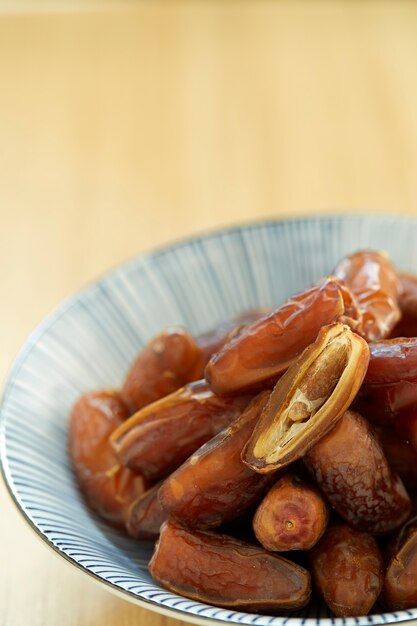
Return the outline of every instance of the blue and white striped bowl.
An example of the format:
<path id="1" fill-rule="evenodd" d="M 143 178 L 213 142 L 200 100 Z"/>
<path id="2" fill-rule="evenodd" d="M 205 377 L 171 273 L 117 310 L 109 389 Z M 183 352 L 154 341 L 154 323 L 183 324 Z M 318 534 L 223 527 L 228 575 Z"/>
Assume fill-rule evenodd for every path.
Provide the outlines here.
<path id="1" fill-rule="evenodd" d="M 196 334 L 207 330 L 226 317 L 248 307 L 278 305 L 288 296 L 330 271 L 341 256 L 364 247 L 386 249 L 400 268 L 417 272 L 417 221 L 410 218 L 366 216 L 351 216 L 264 222 L 215 232 L 180 243 L 130 261 L 81 291 L 55 311 L 32 335 L 19 354 L 8 378 L 1 406 L 1 460 L 4 477 L 10 493 L 25 519 L 50 547 L 80 569 L 130 601 L 177 618 L 201 624 L 215 623 L 300 626 L 363 625 L 404 621 L 417 618 L 417 609 L 358 618 L 334 619 L 324 607 L 316 606 L 290 617 L 263 616 L 216 608 L 177 596 L 164 590 L 151 579 L 146 567 L 153 547 L 149 544 L 134 541 L 106 525 L 87 509 L 75 483 L 67 453 L 67 418 L 71 405 L 84 391 L 120 385 L 130 363 L 147 340 L 167 325 L 182 324 Z"/>

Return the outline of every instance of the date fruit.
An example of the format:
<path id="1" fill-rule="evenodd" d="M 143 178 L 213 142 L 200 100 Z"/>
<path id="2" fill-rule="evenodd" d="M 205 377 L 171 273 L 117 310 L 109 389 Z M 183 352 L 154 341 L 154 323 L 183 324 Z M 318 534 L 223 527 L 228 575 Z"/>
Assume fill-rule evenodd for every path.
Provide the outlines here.
<path id="1" fill-rule="evenodd" d="M 187 383 L 201 378 L 203 369 L 202 351 L 188 331 L 182 328 L 170 327 L 165 330 L 152 339 L 144 348 L 133 363 L 123 385 L 121 392 L 123 398 L 132 413 L 174 392 Z"/>
<path id="2" fill-rule="evenodd" d="M 352 332 L 347 325 L 336 323 L 321 329 L 315 342 L 306 348 L 297 360 L 277 383 L 244 452 L 244 461 L 257 472 L 266 473 L 285 466 L 299 458 L 332 428 L 350 405 L 362 382 L 369 360 L 369 349 L 365 340 Z"/>
<path id="3" fill-rule="evenodd" d="M 111 434 L 128 416 L 128 410 L 117 392 L 105 390 L 83 394 L 75 404 L 70 415 L 69 434 L 69 450 L 76 477 L 82 491 L 91 507 L 97 511 L 102 517 L 115 524 L 124 524 L 127 510 L 132 501 L 145 491 L 146 485 L 142 476 L 123 467 L 114 453 L 109 440 Z"/>
<path id="4" fill-rule="evenodd" d="M 162 508 L 159 501 L 158 494 L 159 489 L 162 483 L 158 482 L 134 501 L 130 507 L 127 514 L 126 529 L 129 535 L 137 539 L 146 540 L 155 540 L 159 535 L 162 524 L 168 519 L 168 515 Z"/>
<path id="5" fill-rule="evenodd" d="M 356 530 L 345 524 L 338 523 L 328 527 L 323 537 L 309 554 L 309 559 L 314 586 L 318 593 L 324 600 L 335 616 L 342 617 L 366 615 L 371 609 L 380 594 L 384 578 L 384 563 L 375 539 L 367 533 Z"/>
<path id="6" fill-rule="evenodd" d="M 204 380 L 186 385 L 176 392 L 140 410 L 123 423 L 111 436 L 111 441 L 117 457 L 124 466 L 140 472 L 149 480 L 157 480 L 166 476 L 180 465 L 203 444 L 236 419 L 249 401 L 249 397 L 222 398 L 213 393 Z"/>
<path id="7" fill-rule="evenodd" d="M 388 533 L 398 528 L 409 517 L 411 509 L 411 501 L 400 478 L 391 471 L 377 437 L 365 419 L 360 414 L 347 410 L 342 418 L 329 433 L 307 452 L 304 460 L 320 488 L 336 511 L 349 523 L 359 530 L 376 535 Z"/>
<path id="8" fill-rule="evenodd" d="M 268 309 L 257 307 L 242 312 L 230 318 L 225 320 L 215 328 L 207 332 L 202 334 L 197 337 L 197 342 L 202 352 L 202 358 L 204 367 L 208 362 L 213 354 L 217 353 L 233 334 L 249 324 L 268 314 Z"/>
<path id="9" fill-rule="evenodd" d="M 302 608 L 308 603 L 311 591 L 310 575 L 304 568 L 282 557 L 266 552 L 263 548 L 254 546 L 225 535 L 201 531 L 191 531 L 171 520 L 164 524 L 152 558 L 149 565 L 151 575 L 164 587 L 171 591 L 198 601 L 223 607 L 252 611 L 273 612 L 281 610 Z"/>
<path id="10" fill-rule="evenodd" d="M 328 520 L 328 508 L 322 496 L 317 488 L 287 473 L 279 479 L 266 495 L 258 507 L 253 520 L 253 529 L 258 540 L 266 550 L 275 551 L 308 550 L 314 546 L 323 534 L 326 528 Z"/>
<path id="11" fill-rule="evenodd" d="M 344 281 L 356 297 L 360 309 L 362 313 L 362 321 L 356 331 L 368 341 L 374 341 L 388 337 L 401 316 L 399 304 L 399 296 L 401 292 L 401 284 L 397 273 L 386 253 L 369 250 L 364 250 L 342 259 L 335 268 L 334 275 L 339 279 Z"/>
<path id="12" fill-rule="evenodd" d="M 279 377 L 308 345 L 313 342 L 322 326 L 346 317 L 347 309 L 349 314 L 359 316 L 359 310 L 355 309 L 353 297 L 344 286 L 333 277 L 329 277 L 312 287 L 294 296 L 288 300 L 278 309 L 246 327 L 226 344 L 210 360 L 205 371 L 206 378 L 215 392 L 221 394 L 233 393 L 273 386 Z M 350 319 L 353 326 L 357 324 L 357 319 Z"/>
<path id="13" fill-rule="evenodd" d="M 414 517 L 401 529 L 390 548 L 392 554 L 388 564 L 381 599 L 390 611 L 406 610 L 417 606 L 417 527 L 416 518 Z"/>
<path id="14" fill-rule="evenodd" d="M 165 480 L 159 492 L 159 498 L 164 509 L 173 517 L 190 527 L 203 529 L 214 528 L 241 515 L 263 495 L 270 480 L 269 476 L 261 476 L 245 465 L 241 459 L 241 453 L 271 393 L 266 391 L 255 397 L 239 418 L 194 453 L 190 458 Z"/>

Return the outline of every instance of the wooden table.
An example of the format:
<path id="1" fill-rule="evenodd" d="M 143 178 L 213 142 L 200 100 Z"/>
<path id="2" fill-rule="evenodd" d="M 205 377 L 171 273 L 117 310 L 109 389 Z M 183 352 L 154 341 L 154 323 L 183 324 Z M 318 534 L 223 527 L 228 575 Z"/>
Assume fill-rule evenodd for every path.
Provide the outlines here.
<path id="1" fill-rule="evenodd" d="M 1 332 L 0 377 L 4 377 L 12 359 L 29 332 L 63 298 L 119 261 L 165 242 L 209 228 L 260 217 L 347 210 L 415 213 L 417 205 L 417 4 L 409 2 L 274 1 L 181 2 L 84 3 L 81 11 L 72 13 L 65 3 L 56 12 L 32 11 L 29 3 L 17 14 L 13 3 L 0 3 L 0 253 Z M 145 611 L 107 593 L 48 552 L 26 526 L 0 486 L 0 625 L 11 626 L 138 626 L 149 624 L 172 626 L 181 623 Z"/>

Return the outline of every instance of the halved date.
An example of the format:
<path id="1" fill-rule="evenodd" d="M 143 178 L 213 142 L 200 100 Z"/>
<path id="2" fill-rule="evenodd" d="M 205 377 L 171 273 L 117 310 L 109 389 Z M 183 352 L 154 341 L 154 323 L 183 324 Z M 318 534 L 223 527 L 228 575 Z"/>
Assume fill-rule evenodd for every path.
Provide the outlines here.
<path id="1" fill-rule="evenodd" d="M 249 397 L 222 398 L 213 393 L 204 380 L 186 385 L 178 391 L 138 411 L 119 427 L 111 436 L 113 448 L 120 462 L 127 467 L 141 472 L 147 479 L 155 480 L 164 477 L 186 460 L 198 448 L 238 417 L 249 401 Z"/>
<path id="2" fill-rule="evenodd" d="M 263 495 L 270 478 L 261 476 L 245 465 L 241 459 L 241 453 L 271 393 L 265 391 L 255 397 L 239 418 L 228 427 L 196 451 L 190 458 L 165 480 L 159 491 L 161 504 L 169 514 L 190 527 L 207 529 L 217 527 L 224 523 L 241 515 Z"/>
<path id="3" fill-rule="evenodd" d="M 142 476 L 123 467 L 118 460 L 111 446 L 109 439 L 111 434 L 128 416 L 128 410 L 117 392 L 108 390 L 83 394 L 75 404 L 70 415 L 69 434 L 69 450 L 76 478 L 89 504 L 104 518 L 116 524 L 124 524 L 127 510 L 132 501 L 145 491 L 146 485 Z"/>
<path id="4" fill-rule="evenodd" d="M 151 340 L 143 349 L 134 362 L 126 378 L 121 391 L 122 396 L 132 413 L 174 392 L 187 383 L 201 378 L 203 369 L 203 357 L 202 352 L 195 339 L 184 328 L 170 327 L 163 331 Z"/>
<path id="5" fill-rule="evenodd" d="M 400 526 L 409 516 L 411 509 L 411 501 L 400 478 L 391 471 L 379 442 L 370 426 L 362 416 L 352 411 L 347 411 L 342 418 L 329 433 L 307 452 L 304 460 L 320 488 L 336 511 L 348 522 L 357 529 L 377 535 L 391 532 Z"/>
<path id="6" fill-rule="evenodd" d="M 251 467 L 261 473 L 266 473 L 287 465 L 300 457 L 331 429 L 350 405 L 358 390 L 365 374 L 369 358 L 369 350 L 366 341 L 351 331 L 349 327 L 340 323 L 335 323 L 321 329 L 315 342 L 308 347 L 277 383 L 244 452 L 244 460 Z"/>
<path id="7" fill-rule="evenodd" d="M 253 611 L 272 612 L 280 610 L 302 608 L 308 603 L 311 591 L 310 576 L 307 570 L 284 558 L 267 552 L 261 548 L 224 535 L 200 531 L 191 531 L 171 520 L 164 524 L 152 558 L 149 565 L 150 571 L 155 580 L 171 591 L 202 602 L 219 606 Z"/>
<path id="8" fill-rule="evenodd" d="M 286 474 L 280 478 L 268 492 L 258 507 L 253 520 L 253 527 L 256 537 L 265 549 L 272 551 L 309 550 L 314 546 L 323 534 L 326 528 L 328 520 L 328 507 L 321 494 L 317 488 L 291 474 Z"/>
<path id="9" fill-rule="evenodd" d="M 314 587 L 335 615 L 342 617 L 366 615 L 371 609 L 380 594 L 384 577 L 384 563 L 376 542 L 370 534 L 358 531 L 345 524 L 338 523 L 329 527 L 320 541 L 309 554 L 309 558 Z"/>
<path id="10" fill-rule="evenodd" d="M 162 482 L 157 483 L 137 498 L 132 504 L 127 512 L 126 521 L 126 529 L 129 535 L 137 539 L 146 540 L 155 540 L 159 535 L 162 524 L 168 519 L 168 515 L 161 506 L 157 495 Z"/>
<path id="11" fill-rule="evenodd" d="M 401 286 L 398 275 L 387 254 L 382 252 L 367 250 L 363 250 L 345 258 L 339 262 L 334 271 L 334 275 L 345 282 L 356 297 L 360 309 L 362 313 L 362 320 L 356 331 L 369 341 L 373 341 L 388 337 L 401 316 L 399 304 L 399 296 L 401 292 Z"/>
<path id="12" fill-rule="evenodd" d="M 212 357 L 205 370 L 205 375 L 214 391 L 220 394 L 234 393 L 244 390 L 264 388 L 273 385 L 279 377 L 306 347 L 315 340 L 321 327 L 342 318 L 347 321 L 346 315 L 355 316 L 348 318 L 353 326 L 357 325 L 360 314 L 354 303 L 353 295 L 339 282 L 333 276 L 312 287 L 294 296 L 274 312 L 247 326 Z"/>

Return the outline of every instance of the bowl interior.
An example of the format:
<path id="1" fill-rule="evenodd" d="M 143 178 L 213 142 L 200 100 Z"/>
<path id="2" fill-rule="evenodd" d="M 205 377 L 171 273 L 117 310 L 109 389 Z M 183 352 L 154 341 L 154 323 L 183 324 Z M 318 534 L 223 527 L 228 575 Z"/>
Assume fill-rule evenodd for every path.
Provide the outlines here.
<path id="1" fill-rule="evenodd" d="M 184 325 L 194 333 L 204 332 L 232 314 L 249 307 L 278 305 L 288 296 L 330 272 L 341 256 L 365 247 L 387 250 L 400 269 L 417 272 L 417 221 L 409 218 L 366 216 L 353 216 L 269 222 L 228 229 L 186 241 L 130 261 L 83 290 L 65 303 L 38 328 L 22 349 L 13 367 L 6 385 L 1 410 L 1 460 L 6 483 L 21 512 L 35 529 L 55 550 L 88 573 L 134 600 L 146 603 L 149 608 L 167 610 L 180 619 L 266 625 L 291 624 L 364 624 L 399 621 L 417 617 L 417 610 L 399 612 L 360 618 L 333 619 L 325 607 L 314 605 L 306 611 L 287 617 L 262 616 L 216 608 L 170 594 L 153 582 L 146 568 L 153 545 L 130 539 L 105 524 L 86 508 L 75 483 L 67 454 L 67 417 L 72 404 L 83 391 L 120 385 L 131 361 L 149 338 L 171 323 Z"/>

